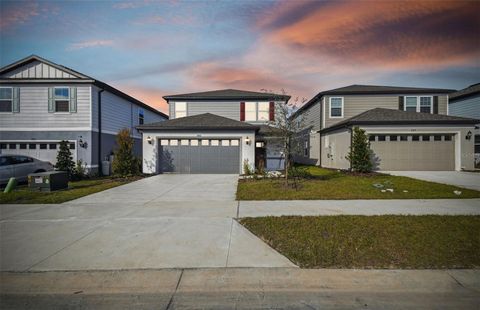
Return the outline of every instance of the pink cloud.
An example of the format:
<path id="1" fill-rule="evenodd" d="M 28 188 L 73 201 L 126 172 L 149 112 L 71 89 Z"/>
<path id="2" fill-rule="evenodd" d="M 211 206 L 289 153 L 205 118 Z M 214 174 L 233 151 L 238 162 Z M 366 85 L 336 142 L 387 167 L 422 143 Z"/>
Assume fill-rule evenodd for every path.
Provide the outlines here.
<path id="1" fill-rule="evenodd" d="M 1 6 L 0 15 L 0 30 L 3 31 L 10 28 L 23 24 L 27 22 L 34 17 L 39 15 L 40 11 L 39 4 L 34 2 L 23 2 L 21 6 L 13 5 L 7 5 L 7 3 L 3 3 Z"/>
<path id="2" fill-rule="evenodd" d="M 82 49 L 96 47 L 100 47 L 111 46 L 114 44 L 113 40 L 87 40 L 89 41 L 84 41 L 70 44 L 70 45 L 65 49 L 69 51 Z"/>

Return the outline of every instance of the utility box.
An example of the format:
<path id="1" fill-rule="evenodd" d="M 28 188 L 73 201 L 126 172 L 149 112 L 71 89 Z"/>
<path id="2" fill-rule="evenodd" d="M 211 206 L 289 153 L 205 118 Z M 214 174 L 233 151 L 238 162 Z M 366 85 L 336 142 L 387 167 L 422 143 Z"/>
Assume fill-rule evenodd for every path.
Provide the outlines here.
<path id="1" fill-rule="evenodd" d="M 68 188 L 68 176 L 67 172 L 61 171 L 47 171 L 49 172 L 34 173 L 28 175 L 28 185 L 30 190 L 43 191 L 49 192 Z"/>

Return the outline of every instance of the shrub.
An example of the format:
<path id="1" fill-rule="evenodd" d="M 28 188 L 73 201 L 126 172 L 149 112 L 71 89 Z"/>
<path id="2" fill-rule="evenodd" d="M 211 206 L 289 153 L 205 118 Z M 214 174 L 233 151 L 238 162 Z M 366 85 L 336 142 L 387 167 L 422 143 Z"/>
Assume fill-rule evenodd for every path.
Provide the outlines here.
<path id="1" fill-rule="evenodd" d="M 116 140 L 117 148 L 114 152 L 114 156 L 112 164 L 112 171 L 114 175 L 125 177 L 139 174 L 140 172 L 139 160 L 134 156 L 133 151 L 134 140 L 130 135 L 130 130 L 126 129 L 122 129 L 117 135 Z"/>
<path id="2" fill-rule="evenodd" d="M 59 150 L 57 154 L 57 158 L 55 166 L 55 169 L 60 171 L 64 171 L 68 173 L 68 177 L 71 179 L 74 173 L 75 167 L 75 163 L 74 163 L 72 154 L 70 150 L 68 141 L 62 140 L 59 145 Z"/>
<path id="3" fill-rule="evenodd" d="M 76 165 L 73 172 L 72 177 L 72 179 L 79 180 L 86 178 L 87 176 L 86 164 L 80 159 L 81 160 L 77 160 Z"/>
<path id="4" fill-rule="evenodd" d="M 254 174 L 254 172 L 249 163 L 248 159 L 245 159 L 243 163 L 243 171 L 244 175 L 250 175 Z"/>
<path id="5" fill-rule="evenodd" d="M 365 130 L 355 127 L 353 131 L 353 139 L 350 151 L 346 157 L 351 163 L 351 167 L 354 172 L 367 173 L 371 172 L 373 168 L 373 164 L 371 160 L 371 153 L 370 144 L 366 135 Z"/>

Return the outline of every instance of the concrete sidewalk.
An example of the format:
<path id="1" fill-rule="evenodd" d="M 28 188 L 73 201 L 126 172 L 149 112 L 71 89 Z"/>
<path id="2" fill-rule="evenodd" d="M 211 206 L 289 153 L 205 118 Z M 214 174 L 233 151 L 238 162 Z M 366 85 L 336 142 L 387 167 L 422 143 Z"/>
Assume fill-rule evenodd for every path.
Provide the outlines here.
<path id="1" fill-rule="evenodd" d="M 322 269 L 312 270 L 285 268 L 217 268 L 215 269 L 179 269 L 67 272 L 18 273 L 0 273 L 0 295 L 3 308 L 14 309 L 90 308 L 101 309 L 177 309 L 181 308 L 250 309 L 323 309 L 328 308 L 357 309 L 361 308 L 378 309 L 477 309 L 480 302 L 480 270 L 348 270 Z"/>
<path id="2" fill-rule="evenodd" d="M 429 214 L 444 215 L 480 215 L 480 199 L 430 199 L 426 200 L 418 199 L 404 199 L 402 200 L 308 200 L 254 201 L 240 201 L 239 206 L 238 217 L 252 217 L 294 215 L 305 216 L 328 215 L 385 215 L 389 214 L 398 215 L 425 215 Z"/>

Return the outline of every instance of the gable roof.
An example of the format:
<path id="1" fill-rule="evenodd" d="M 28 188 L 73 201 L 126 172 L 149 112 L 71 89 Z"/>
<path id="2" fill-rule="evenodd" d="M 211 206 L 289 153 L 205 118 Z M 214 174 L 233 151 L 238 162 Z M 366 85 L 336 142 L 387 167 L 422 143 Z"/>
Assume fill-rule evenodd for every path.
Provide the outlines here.
<path id="1" fill-rule="evenodd" d="M 36 55 L 31 55 L 9 65 L 0 68 L 0 76 L 24 66 L 28 65 L 34 62 L 40 62 L 64 72 L 74 77 L 73 79 L 69 77 L 57 79 L 47 78 L 14 78 L 2 77 L 0 78 L 2 82 L 13 83 L 17 82 L 20 83 L 26 80 L 39 81 L 47 83 L 62 80 L 66 80 L 73 83 L 84 82 L 92 83 L 96 86 L 100 88 L 108 91 L 126 100 L 134 103 L 142 107 L 167 119 L 168 119 L 168 115 L 146 104 L 139 100 L 134 98 L 127 94 L 103 82 L 64 66 L 57 64 Z"/>
<path id="2" fill-rule="evenodd" d="M 178 118 L 165 121 L 141 125 L 136 128 L 140 130 L 215 130 L 219 129 L 234 130 L 258 130 L 260 127 L 244 122 L 237 121 L 232 119 L 209 113 L 205 113 L 197 115 Z"/>
<path id="3" fill-rule="evenodd" d="M 449 97 L 449 102 L 453 102 L 462 99 L 466 97 L 472 96 L 476 94 L 480 94 L 480 83 L 476 83 L 456 92 L 450 94 Z"/>
<path id="4" fill-rule="evenodd" d="M 258 92 L 248 91 L 233 89 L 221 89 L 223 90 L 218 90 L 202 92 L 191 93 L 172 95 L 164 96 L 163 98 L 168 101 L 169 100 L 235 100 L 245 100 L 249 99 L 272 100 L 289 100 L 291 96 L 278 94 L 263 92 Z"/>
<path id="5" fill-rule="evenodd" d="M 314 97 L 297 110 L 295 113 L 296 114 L 306 109 L 310 106 L 316 102 L 321 98 L 326 95 L 357 95 L 380 94 L 397 94 L 401 95 L 406 94 L 446 94 L 451 93 L 456 91 L 452 89 L 424 88 L 410 87 L 388 86 L 366 85 L 359 85 L 355 84 L 344 87 L 329 90 L 320 92 Z"/>
<path id="6" fill-rule="evenodd" d="M 330 132 L 340 128 L 349 127 L 353 125 L 400 125 L 437 124 L 441 125 L 450 124 L 469 124 L 474 125 L 480 123 L 480 120 L 473 119 L 439 114 L 435 114 L 415 112 L 410 112 L 398 110 L 382 108 L 376 108 L 364 112 L 326 128 L 321 130 L 322 133 Z"/>

